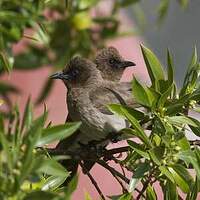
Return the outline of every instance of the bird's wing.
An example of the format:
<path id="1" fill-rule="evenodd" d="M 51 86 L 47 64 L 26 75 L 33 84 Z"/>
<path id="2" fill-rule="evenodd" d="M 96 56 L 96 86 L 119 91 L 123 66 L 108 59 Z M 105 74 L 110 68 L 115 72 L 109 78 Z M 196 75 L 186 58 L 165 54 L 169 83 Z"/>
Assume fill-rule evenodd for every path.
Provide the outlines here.
<path id="1" fill-rule="evenodd" d="M 109 108 L 105 107 L 110 104 L 120 104 L 120 99 L 116 97 L 117 93 L 115 95 L 115 91 L 113 89 L 113 92 L 106 87 L 100 86 L 102 87 L 98 87 L 94 89 L 96 90 L 91 91 L 89 95 L 90 100 L 93 106 L 100 112 L 104 114 L 111 115 L 113 114 L 107 109 Z"/>
<path id="2" fill-rule="evenodd" d="M 96 88 L 94 92 L 93 90 L 90 94 L 90 99 L 93 105 L 102 113 L 111 115 L 112 113 L 108 110 L 107 105 L 112 104 L 119 104 L 126 105 L 130 106 L 137 107 L 132 94 L 131 89 L 131 83 L 123 82 L 119 83 L 108 81 L 101 85 L 101 86 Z"/>

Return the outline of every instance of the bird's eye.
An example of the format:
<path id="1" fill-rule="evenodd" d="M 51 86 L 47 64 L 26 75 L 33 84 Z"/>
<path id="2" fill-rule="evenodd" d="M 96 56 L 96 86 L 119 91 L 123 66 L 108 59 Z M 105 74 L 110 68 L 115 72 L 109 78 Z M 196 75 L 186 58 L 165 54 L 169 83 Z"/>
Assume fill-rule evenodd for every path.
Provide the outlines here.
<path id="1" fill-rule="evenodd" d="M 109 59 L 109 64 L 113 65 L 116 61 L 116 60 L 112 58 L 113 59 Z"/>

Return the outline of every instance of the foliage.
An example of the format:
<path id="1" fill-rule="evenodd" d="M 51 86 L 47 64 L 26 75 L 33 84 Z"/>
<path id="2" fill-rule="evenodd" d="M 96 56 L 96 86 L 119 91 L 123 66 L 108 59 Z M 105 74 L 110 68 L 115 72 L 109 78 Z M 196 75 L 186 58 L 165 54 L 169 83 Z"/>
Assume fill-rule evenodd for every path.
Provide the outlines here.
<path id="1" fill-rule="evenodd" d="M 125 159 L 120 161 L 121 165 L 133 173 L 130 183 L 129 193 L 134 192 L 140 182 L 143 186 L 136 199 L 139 199 L 144 193 L 147 199 L 157 199 L 154 182 L 158 181 L 163 191 L 164 199 L 180 199 L 180 190 L 186 194 L 188 200 L 197 198 L 197 195 L 200 191 L 200 153 L 198 140 L 189 141 L 186 135 L 187 132 L 192 133 L 198 138 L 200 136 L 199 131 L 200 125 L 199 121 L 193 116 L 195 112 L 198 118 L 200 93 L 199 83 L 200 65 L 198 59 L 196 48 L 195 49 L 184 80 L 183 86 L 178 92 L 174 79 L 174 67 L 171 52 L 167 51 L 167 74 L 164 73 L 163 67 L 156 56 L 147 48 L 141 45 L 141 49 L 151 81 L 151 86 L 141 84 L 134 76 L 132 83 L 132 91 L 134 98 L 139 104 L 145 108 L 145 111 L 133 112 L 135 108 L 131 108 L 120 105 L 110 105 L 109 107 L 112 112 L 124 117 L 130 122 L 132 127 L 124 130 L 124 133 L 128 133 L 140 140 L 140 142 L 135 142 L 135 140 L 127 140 L 130 148 Z M 189 169 L 194 171 L 195 178 L 189 173 Z"/>
<path id="2" fill-rule="evenodd" d="M 43 0 L 44 1 L 32 0 L 27 1 L 25 0 L 15 0 L 11 1 L 5 0 L 0 0 L 0 5 L 1 9 L 0 14 L 0 76 L 6 71 L 10 72 L 13 67 L 19 70 L 31 70 L 36 69 L 45 65 L 52 68 L 62 68 L 70 58 L 76 54 L 79 54 L 85 57 L 92 57 L 97 48 L 101 48 L 104 46 L 107 39 L 113 38 L 124 34 L 119 31 L 119 29 L 121 22 L 118 17 L 119 11 L 123 8 L 140 2 L 140 0 L 114 0 L 110 1 L 111 5 L 111 8 L 108 13 L 101 11 L 99 4 L 103 2 L 99 0 Z M 13 92 L 19 92 L 15 86 L 0 81 L 0 95 L 5 99 L 5 101 L 11 109 L 11 102 L 8 95 Z M 49 93 L 53 85 L 52 81 L 48 79 L 44 85 L 42 90 L 37 100 L 37 103 L 42 103 Z M 13 54 L 13 45 L 20 42 L 24 47 L 23 51 L 17 54 Z M 163 13 L 166 13 L 166 8 L 164 11 L 163 0 L 160 3 L 159 15 L 163 18 Z M 185 6 L 187 1 L 179 1 L 181 5 Z M 14 87 L 14 90 L 9 89 Z"/>
<path id="3" fill-rule="evenodd" d="M 24 112 L 23 119 L 20 118 L 18 107 L 15 105 L 6 127 L 6 122 L 1 115 L 0 120 L 0 172 L 1 170 L 0 179 L 0 199 L 4 200 L 11 199 L 9 200 L 16 199 L 20 200 L 31 199 L 66 199 L 66 195 L 69 196 L 73 191 L 69 192 L 69 189 L 65 189 L 55 192 L 58 187 L 63 183 L 69 174 L 69 172 L 61 165 L 56 161 L 56 157 L 51 157 L 42 149 L 41 144 L 45 145 L 51 142 L 62 139 L 71 135 L 80 125 L 80 123 L 69 123 L 52 127 L 45 128 L 45 123 L 47 115 L 46 108 L 42 115 L 35 119 L 33 118 L 32 107 L 29 99 Z"/>

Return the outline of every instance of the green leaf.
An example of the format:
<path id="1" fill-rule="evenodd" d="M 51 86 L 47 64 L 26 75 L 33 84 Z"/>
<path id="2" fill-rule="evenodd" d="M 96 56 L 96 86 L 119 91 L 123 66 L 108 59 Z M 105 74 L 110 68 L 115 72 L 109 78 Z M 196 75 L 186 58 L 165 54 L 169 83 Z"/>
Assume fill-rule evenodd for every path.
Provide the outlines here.
<path id="1" fill-rule="evenodd" d="M 71 122 L 73 123 L 68 123 L 63 125 L 59 125 L 51 127 L 49 127 L 45 129 L 43 129 L 41 136 L 38 141 L 37 140 L 36 146 L 41 146 L 45 144 L 48 144 L 55 141 L 64 139 L 65 138 L 70 136 L 71 135 L 80 127 L 81 123 L 82 122 Z"/>
<path id="2" fill-rule="evenodd" d="M 173 183 L 175 183 L 174 179 L 171 173 L 166 166 L 159 166 L 159 168 L 160 172 L 164 175 Z"/>
<path id="3" fill-rule="evenodd" d="M 180 148 L 184 151 L 185 150 L 190 150 L 190 143 L 189 142 L 184 134 L 185 133 L 180 133 L 176 134 L 178 135 L 176 139 L 175 139 L 179 147 L 182 147 Z"/>
<path id="4" fill-rule="evenodd" d="M 159 21 L 160 22 L 164 19 L 167 14 L 167 12 L 169 8 L 169 0 L 161 0 L 160 4 L 159 2 L 158 12 L 159 18 L 158 17 Z"/>
<path id="5" fill-rule="evenodd" d="M 66 177 L 60 176 L 51 176 L 46 179 L 44 184 L 41 189 L 44 191 L 47 190 L 54 190 L 60 186 L 64 183 L 67 177 L 65 176 Z"/>
<path id="6" fill-rule="evenodd" d="M 155 86 L 156 83 L 155 82 L 160 80 L 164 80 L 165 79 L 164 75 L 163 68 L 158 59 L 151 50 L 145 47 L 146 46 L 141 46 L 142 53 L 144 58 L 149 75 L 153 86 Z"/>
<path id="7" fill-rule="evenodd" d="M 157 196 L 155 191 L 153 187 L 149 184 L 146 191 L 146 200 L 157 200 Z"/>
<path id="8" fill-rule="evenodd" d="M 147 93 L 145 88 L 139 83 L 135 77 L 134 76 L 132 83 L 132 92 L 134 97 L 136 101 L 137 102 L 145 106 L 150 107 L 151 105 L 148 94 Z"/>
<path id="9" fill-rule="evenodd" d="M 176 183 L 180 188 L 183 192 L 188 193 L 190 190 L 188 183 L 187 184 L 186 180 L 183 179 L 179 173 L 172 168 L 173 166 L 172 167 L 168 167 L 168 168 L 172 175 Z M 183 167 L 181 170 L 185 172 L 185 170 L 183 170 Z M 180 168 L 178 169 L 180 170 Z M 179 170 L 178 172 L 180 172 Z"/>
<path id="10" fill-rule="evenodd" d="M 137 131 L 138 137 L 149 147 L 151 147 L 151 144 L 149 139 L 144 131 L 138 122 L 131 114 L 130 112 L 129 114 L 129 111 L 123 108 L 122 109 L 122 110 L 124 114 L 131 124 L 133 128 Z"/>
<path id="11" fill-rule="evenodd" d="M 169 85 L 173 84 L 174 80 L 174 65 L 171 53 L 170 52 L 168 48 L 167 53 L 167 59 L 168 73 L 168 81 Z"/>
<path id="12" fill-rule="evenodd" d="M 191 191 L 187 196 L 186 200 L 197 200 L 197 196 L 200 190 L 200 183 L 197 177 L 196 178 L 195 182 L 192 186 L 192 187 Z"/>
<path id="13" fill-rule="evenodd" d="M 185 181 L 189 188 L 190 187 L 194 184 L 194 181 L 192 177 L 188 171 L 183 165 L 179 164 L 173 164 L 175 165 L 171 166 L 181 178 Z"/>
<path id="14" fill-rule="evenodd" d="M 176 185 L 172 182 L 168 180 L 167 181 L 166 185 L 165 185 L 162 187 L 164 191 L 164 199 L 167 200 L 178 200 L 179 198 L 178 199 L 178 194 L 176 189 Z"/>
<path id="15" fill-rule="evenodd" d="M 46 158 L 47 159 L 43 159 L 40 164 L 39 168 L 36 170 L 39 172 L 54 176 L 63 177 L 63 178 L 67 178 L 68 175 L 69 177 L 69 172 L 60 164 L 55 160 L 54 159 Z"/>
<path id="16" fill-rule="evenodd" d="M 182 160 L 188 165 L 191 163 L 193 166 L 199 179 L 200 179 L 200 166 L 197 158 L 194 152 L 190 151 L 192 150 L 188 150 L 186 151 L 180 151 L 177 155 L 178 158 Z"/>
<path id="17" fill-rule="evenodd" d="M 128 190 L 131 194 L 135 189 L 140 179 L 141 178 L 133 178 L 133 176 L 130 180 Z"/>
<path id="18" fill-rule="evenodd" d="M 12 93 L 19 93 L 20 92 L 16 87 L 16 86 L 3 82 L 0 82 L 0 92 L 1 94 Z"/>
<path id="19" fill-rule="evenodd" d="M 130 147 L 135 150 L 138 154 L 147 159 L 150 159 L 149 155 L 145 149 L 144 149 L 143 145 L 139 144 L 138 144 L 135 142 L 130 140 L 128 141 L 127 141 Z"/>
<path id="20" fill-rule="evenodd" d="M 197 126 L 198 127 L 190 126 L 189 125 L 190 128 L 196 136 L 200 137 L 200 122 L 198 120 L 191 117 L 190 118 Z"/>
<path id="21" fill-rule="evenodd" d="M 133 178 L 140 178 L 144 177 L 144 174 L 148 171 L 150 170 L 150 165 L 147 163 L 142 163 L 138 164 L 138 165 L 133 175 Z"/>
<path id="22" fill-rule="evenodd" d="M 148 151 L 150 156 L 154 163 L 158 164 L 156 165 L 161 165 L 161 161 L 162 161 L 165 149 L 163 147 L 159 146 L 160 147 L 155 147 L 151 149 Z"/>
<path id="23" fill-rule="evenodd" d="M 22 162 L 23 164 L 20 170 L 23 172 L 21 176 L 20 177 L 20 183 L 21 181 L 21 184 L 31 171 L 33 166 L 32 165 L 35 160 L 33 160 L 33 155 L 34 157 L 33 151 L 35 146 L 37 142 L 40 137 L 42 131 L 42 127 L 43 127 L 47 116 L 47 112 L 45 111 L 43 115 L 36 119 L 31 125 L 30 130 L 28 130 L 24 138 L 24 144 L 25 150 L 24 155 L 22 159 Z"/>
<path id="24" fill-rule="evenodd" d="M 187 8 L 189 1 L 187 0 L 178 0 L 179 3 L 184 9 Z"/>
<path id="25" fill-rule="evenodd" d="M 197 127 L 197 124 L 192 120 L 188 117 L 184 116 L 171 116 L 173 117 L 168 117 L 165 119 L 169 120 L 167 121 L 173 125 L 177 126 L 182 127 L 185 125 L 190 125 L 194 127 Z"/>
<path id="26" fill-rule="evenodd" d="M 122 110 L 120 109 L 123 108 L 129 111 L 130 114 L 131 112 L 131 116 L 132 115 L 138 120 L 144 119 L 144 113 L 135 109 L 131 107 L 126 106 L 117 104 L 111 104 L 107 106 L 111 112 L 118 114 L 120 116 L 124 117 L 124 114 Z"/>
<path id="27" fill-rule="evenodd" d="M 13 169 L 12 152 L 10 151 L 10 147 L 9 142 L 6 137 L 6 135 L 2 132 L 0 130 L 0 144 L 2 147 L 0 148 L 3 148 L 4 155 L 6 159 L 8 167 L 10 171 L 11 173 Z"/>
<path id="28" fill-rule="evenodd" d="M 32 106 L 32 105 L 30 101 L 30 97 L 29 97 L 27 102 L 26 105 L 23 117 L 21 128 L 21 131 L 22 133 L 25 126 L 28 130 L 30 127 L 33 119 Z"/>
<path id="29" fill-rule="evenodd" d="M 29 193 L 22 199 L 25 200 L 41 200 L 39 199 L 46 200 L 55 200 L 57 196 L 58 199 L 58 195 L 54 193 L 50 192 L 42 191 L 33 191 Z"/>
<path id="30" fill-rule="evenodd" d="M 11 71 L 13 67 L 14 59 L 13 57 L 8 57 L 8 56 L 5 52 L 1 51 L 0 52 L 0 66 L 4 66 L 2 67 L 8 72 L 10 72 Z"/>
<path id="31" fill-rule="evenodd" d="M 160 106 L 160 108 L 164 107 L 165 104 L 167 100 L 170 95 L 173 88 L 173 83 L 161 96 L 159 99 L 157 104 L 159 108 Z"/>

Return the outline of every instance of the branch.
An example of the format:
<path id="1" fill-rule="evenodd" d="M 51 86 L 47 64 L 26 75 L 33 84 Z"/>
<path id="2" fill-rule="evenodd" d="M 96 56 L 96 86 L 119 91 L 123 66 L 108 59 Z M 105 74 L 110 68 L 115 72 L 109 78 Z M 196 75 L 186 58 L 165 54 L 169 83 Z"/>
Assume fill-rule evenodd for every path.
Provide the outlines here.
<path id="1" fill-rule="evenodd" d="M 128 184 L 129 184 L 130 180 L 124 176 L 119 172 L 117 171 L 113 168 L 109 166 L 106 162 L 102 160 L 98 160 L 97 163 L 103 167 L 110 171 L 110 173 L 115 175 L 116 176 L 117 176 L 122 179 L 122 180 Z"/>
<path id="2" fill-rule="evenodd" d="M 104 196 L 97 183 L 90 173 L 89 172 L 82 162 L 80 162 L 80 165 L 85 172 L 86 174 L 89 178 L 96 189 L 102 199 L 102 200 L 106 200 Z"/>
<path id="3" fill-rule="evenodd" d="M 191 145 L 195 145 L 200 146 L 200 140 L 193 140 L 189 141 Z"/>

